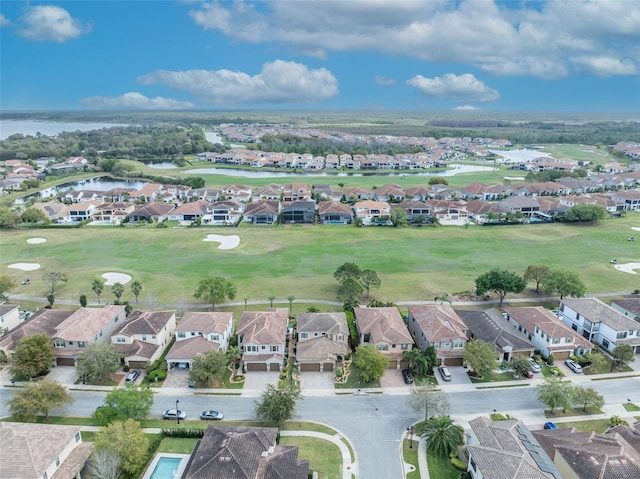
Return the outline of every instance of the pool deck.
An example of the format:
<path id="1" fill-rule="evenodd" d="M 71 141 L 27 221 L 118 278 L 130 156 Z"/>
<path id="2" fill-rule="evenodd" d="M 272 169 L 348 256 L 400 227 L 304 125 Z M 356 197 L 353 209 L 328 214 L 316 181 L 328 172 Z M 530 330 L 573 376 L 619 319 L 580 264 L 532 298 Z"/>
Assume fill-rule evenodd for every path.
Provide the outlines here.
<path id="1" fill-rule="evenodd" d="M 152 476 L 158 463 L 161 458 L 175 458 L 182 459 L 177 469 L 173 474 L 172 478 L 153 478 L 156 479 L 167 479 L 180 478 L 184 472 L 189 460 L 190 455 L 186 454 L 162 453 L 156 453 L 151 461 L 148 466 L 142 478 L 143 479 L 151 479 Z"/>

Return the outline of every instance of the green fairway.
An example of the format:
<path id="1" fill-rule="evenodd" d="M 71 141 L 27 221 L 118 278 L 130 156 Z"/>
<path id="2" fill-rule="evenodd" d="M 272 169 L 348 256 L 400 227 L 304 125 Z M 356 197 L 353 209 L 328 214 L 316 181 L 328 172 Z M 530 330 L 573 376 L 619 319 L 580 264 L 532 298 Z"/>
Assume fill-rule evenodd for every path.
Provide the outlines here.
<path id="1" fill-rule="evenodd" d="M 410 228 L 303 225 L 268 227 L 211 228 L 99 227 L 65 230 L 48 229 L 11 231 L 3 229 L 0 239 L 0 273 L 16 280 L 19 284 L 12 292 L 31 297 L 45 297 L 49 286 L 41 280 L 43 271 L 51 269 L 65 273 L 69 281 L 57 285 L 56 300 L 78 301 L 80 295 L 85 294 L 90 302 L 98 301 L 91 289 L 91 280 L 107 272 L 125 273 L 144 284 L 139 301 L 157 309 L 164 305 L 207 306 L 192 298 L 199 280 L 211 276 L 225 276 L 235 283 L 238 291 L 236 300 L 266 300 L 271 294 L 280 299 L 293 295 L 297 300 L 320 299 L 335 301 L 338 284 L 333 277 L 334 270 L 345 262 L 354 262 L 362 268 L 375 270 L 382 281 L 382 288 L 370 291 L 372 296 L 383 301 L 433 300 L 434 295 L 446 292 L 453 294 L 471 290 L 478 275 L 492 268 L 504 268 L 521 274 L 532 262 L 579 271 L 587 287 L 587 293 L 629 291 L 638 287 L 638 276 L 617 271 L 608 261 L 615 256 L 620 264 L 640 261 L 637 243 L 627 241 L 632 226 L 640 226 L 640 215 L 631 212 L 626 218 L 602 221 L 598 226 L 580 226 L 559 224 L 485 227 L 436 227 Z M 220 250 L 217 243 L 202 241 L 210 233 L 226 235 L 238 234 L 241 244 L 236 249 Z M 21 262 L 41 264 L 38 271 L 21 271 L 7 266 Z M 114 301 L 114 296 L 107 285 L 101 297 L 102 303 Z M 46 237 L 46 243 L 28 244 L 27 238 Z M 122 300 L 136 301 L 127 286 Z M 22 287 L 20 280 L 31 278 L 31 284 Z"/>

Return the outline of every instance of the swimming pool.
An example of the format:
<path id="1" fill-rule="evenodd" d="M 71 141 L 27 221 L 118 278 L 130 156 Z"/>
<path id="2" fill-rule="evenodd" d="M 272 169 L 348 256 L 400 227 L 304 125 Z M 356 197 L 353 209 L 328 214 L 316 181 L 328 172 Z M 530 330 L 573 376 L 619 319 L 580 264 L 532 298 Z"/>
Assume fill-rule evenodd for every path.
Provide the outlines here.
<path id="1" fill-rule="evenodd" d="M 179 479 L 182 475 L 188 461 L 189 455 L 175 454 L 157 454 L 151 462 L 143 479 Z"/>

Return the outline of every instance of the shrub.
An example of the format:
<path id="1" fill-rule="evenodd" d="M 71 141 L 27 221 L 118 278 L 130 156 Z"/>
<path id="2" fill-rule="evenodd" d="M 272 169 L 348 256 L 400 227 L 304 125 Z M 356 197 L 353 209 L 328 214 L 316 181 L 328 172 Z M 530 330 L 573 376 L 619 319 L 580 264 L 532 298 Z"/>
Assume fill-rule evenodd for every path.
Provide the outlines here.
<path id="1" fill-rule="evenodd" d="M 547 364 L 551 366 L 554 364 L 554 359 L 553 354 L 550 354 L 547 359 Z"/>
<path id="2" fill-rule="evenodd" d="M 462 471 L 466 471 L 467 469 L 467 464 L 462 461 L 456 457 L 452 457 L 454 458 L 451 458 L 451 464 L 457 469 Z"/>
<path id="3" fill-rule="evenodd" d="M 161 381 L 165 380 L 167 376 L 167 372 L 163 370 L 157 369 L 159 370 L 153 370 L 150 374 L 149 372 L 148 378 L 149 382 Z"/>
<path id="4" fill-rule="evenodd" d="M 124 373 L 125 372 L 129 372 L 130 371 L 130 367 L 127 365 L 126 364 L 123 368 Z"/>
<path id="5" fill-rule="evenodd" d="M 335 372 L 336 377 L 338 378 L 342 378 L 344 374 L 342 369 L 337 369 Z"/>

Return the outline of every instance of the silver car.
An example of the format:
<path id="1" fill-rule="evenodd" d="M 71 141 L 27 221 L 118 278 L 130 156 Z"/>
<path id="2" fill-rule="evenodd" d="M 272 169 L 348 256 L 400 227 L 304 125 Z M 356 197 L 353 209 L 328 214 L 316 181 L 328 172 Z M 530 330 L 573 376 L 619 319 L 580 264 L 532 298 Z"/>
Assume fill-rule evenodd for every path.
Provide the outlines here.
<path id="1" fill-rule="evenodd" d="M 534 373 L 540 373 L 542 369 L 540 365 L 535 359 L 530 357 L 528 360 L 530 362 L 531 366 L 531 371 Z"/>
<path id="2" fill-rule="evenodd" d="M 565 364 L 575 373 L 581 373 L 582 371 L 582 367 L 576 362 L 570 359 L 566 359 L 568 360 L 565 360 Z"/>
<path id="3" fill-rule="evenodd" d="M 168 409 L 170 410 L 165 410 L 162 415 L 162 418 L 168 420 L 186 419 L 187 416 L 185 411 L 173 409 Z"/>

